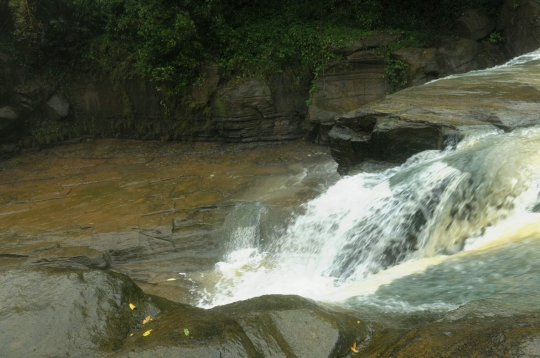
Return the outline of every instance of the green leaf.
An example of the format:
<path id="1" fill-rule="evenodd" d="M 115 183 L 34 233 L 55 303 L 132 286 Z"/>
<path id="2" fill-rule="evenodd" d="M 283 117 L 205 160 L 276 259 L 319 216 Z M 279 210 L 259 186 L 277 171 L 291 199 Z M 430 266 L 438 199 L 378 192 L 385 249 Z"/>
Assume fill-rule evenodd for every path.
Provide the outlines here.
<path id="1" fill-rule="evenodd" d="M 189 336 L 189 330 L 186 328 L 184 328 L 184 334 L 187 336 Z"/>

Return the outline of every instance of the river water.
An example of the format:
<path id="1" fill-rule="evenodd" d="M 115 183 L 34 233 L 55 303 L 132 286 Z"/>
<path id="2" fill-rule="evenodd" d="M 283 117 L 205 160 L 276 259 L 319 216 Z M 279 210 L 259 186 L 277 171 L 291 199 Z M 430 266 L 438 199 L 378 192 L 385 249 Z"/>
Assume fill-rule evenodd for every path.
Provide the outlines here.
<path id="1" fill-rule="evenodd" d="M 294 294 L 363 311 L 398 312 L 446 312 L 469 302 L 489 298 L 502 300 L 503 304 L 515 304 L 516 296 L 534 294 L 540 291 L 540 261 L 536 253 L 540 248 L 540 214 L 536 213 L 540 205 L 540 128 L 530 127 L 505 134 L 502 130 L 468 130 L 460 143 L 443 151 L 430 151 L 419 153 L 400 166 L 388 168 L 366 165 L 360 173 L 340 179 L 319 196 L 305 203 L 293 214 L 286 218 L 279 216 L 273 219 L 273 209 L 259 200 L 243 205 L 230 214 L 232 225 L 224 238 L 228 243 L 228 250 L 213 270 L 192 277 L 203 284 L 197 304 L 202 307 L 211 307 L 266 294 Z M 540 53 L 531 53 L 493 69 L 456 76 L 450 78 L 471 76 L 502 79 L 507 74 L 520 70 L 520 66 L 538 65 Z"/>

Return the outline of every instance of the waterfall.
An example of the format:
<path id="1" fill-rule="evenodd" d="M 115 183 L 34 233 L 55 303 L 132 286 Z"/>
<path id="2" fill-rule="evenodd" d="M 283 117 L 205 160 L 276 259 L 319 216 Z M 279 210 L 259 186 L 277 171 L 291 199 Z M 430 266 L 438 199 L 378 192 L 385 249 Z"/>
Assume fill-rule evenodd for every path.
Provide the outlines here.
<path id="1" fill-rule="evenodd" d="M 241 212 L 246 212 L 246 207 L 237 209 L 228 221 L 233 234 L 226 236 L 230 250 L 212 272 L 218 283 L 203 290 L 198 306 L 211 307 L 266 294 L 296 294 L 319 300 L 341 301 L 361 297 L 375 300 L 373 294 L 381 287 L 400 277 L 427 270 L 431 266 L 494 242 L 509 241 L 512 226 L 534 227 L 522 232 L 540 233 L 536 211 L 540 206 L 540 128 L 523 128 L 507 134 L 500 130 L 470 129 L 460 143 L 443 151 L 426 151 L 413 156 L 402 165 L 383 170 L 344 177 L 318 197 L 304 204 L 299 212 L 265 237 L 260 230 L 262 212 L 271 216 L 273 211 L 261 204 L 254 204 L 242 218 L 238 219 Z M 540 50 L 515 59 L 497 68 L 484 71 L 506 71 L 529 61 L 540 59 Z M 478 76 L 484 72 L 479 71 L 461 76 Z M 431 308 L 446 304 L 436 301 Z M 386 298 L 386 305 L 395 298 Z"/>
<path id="2" fill-rule="evenodd" d="M 211 306 L 271 293 L 298 294 L 308 297 L 319 298 L 341 286 L 366 282 L 375 274 L 398 265 L 457 253 L 502 221 L 516 215 L 531 211 L 537 203 L 540 168 L 540 128 L 528 128 L 509 133 L 497 132 L 472 132 L 455 148 L 444 151 L 427 151 L 414 156 L 403 165 L 377 173 L 363 173 L 344 178 L 331 187 L 323 194 L 304 205 L 304 212 L 293 219 L 290 225 L 277 232 L 266 247 L 258 246 L 260 231 L 257 227 L 262 207 L 257 205 L 249 211 L 244 207 L 232 213 L 234 218 L 243 217 L 232 237 L 229 255 L 216 268 L 221 277 L 214 291 L 204 297 L 199 305 Z"/>

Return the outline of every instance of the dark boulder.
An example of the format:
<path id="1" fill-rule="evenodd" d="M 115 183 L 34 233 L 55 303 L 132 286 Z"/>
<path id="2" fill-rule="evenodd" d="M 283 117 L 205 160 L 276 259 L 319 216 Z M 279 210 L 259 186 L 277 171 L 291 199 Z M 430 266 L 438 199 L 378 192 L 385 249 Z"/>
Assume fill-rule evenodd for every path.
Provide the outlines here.
<path id="1" fill-rule="evenodd" d="M 497 25 L 497 31 L 502 31 L 506 39 L 504 46 L 511 57 L 518 56 L 535 50 L 540 47 L 540 4 L 534 0 L 523 0 L 518 2 L 511 0 L 505 0 L 499 18 Z"/>
<path id="2" fill-rule="evenodd" d="M 495 21 L 482 11 L 478 9 L 468 9 L 457 20 L 455 26 L 455 32 L 458 36 L 474 40 L 479 40 L 490 34 L 495 28 Z"/>
<path id="3" fill-rule="evenodd" d="M 212 114 L 210 118 L 199 118 L 201 129 L 197 131 L 196 137 L 200 140 L 218 140 L 232 142 L 276 141 L 297 139 L 303 137 L 303 131 L 301 127 L 305 105 L 303 103 L 307 95 L 307 91 L 297 91 L 293 89 L 292 79 L 285 76 L 278 76 L 272 80 L 272 89 L 267 81 L 256 79 L 247 79 L 239 82 L 231 81 L 219 86 L 211 100 Z"/>

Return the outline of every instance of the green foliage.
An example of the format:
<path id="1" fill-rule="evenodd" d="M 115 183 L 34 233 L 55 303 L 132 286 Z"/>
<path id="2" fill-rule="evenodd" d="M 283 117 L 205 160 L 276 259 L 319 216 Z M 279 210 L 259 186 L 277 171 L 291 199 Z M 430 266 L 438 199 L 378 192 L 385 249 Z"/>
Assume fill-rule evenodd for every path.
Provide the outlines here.
<path id="1" fill-rule="evenodd" d="M 505 38 L 498 32 L 494 31 L 489 36 L 488 41 L 493 44 L 498 44 L 503 43 L 505 42 Z"/>
<path id="2" fill-rule="evenodd" d="M 408 83 L 408 79 L 410 70 L 410 66 L 406 63 L 398 59 L 387 56 L 385 60 L 386 70 L 385 75 L 388 79 L 390 86 L 390 94 L 404 88 Z"/>

